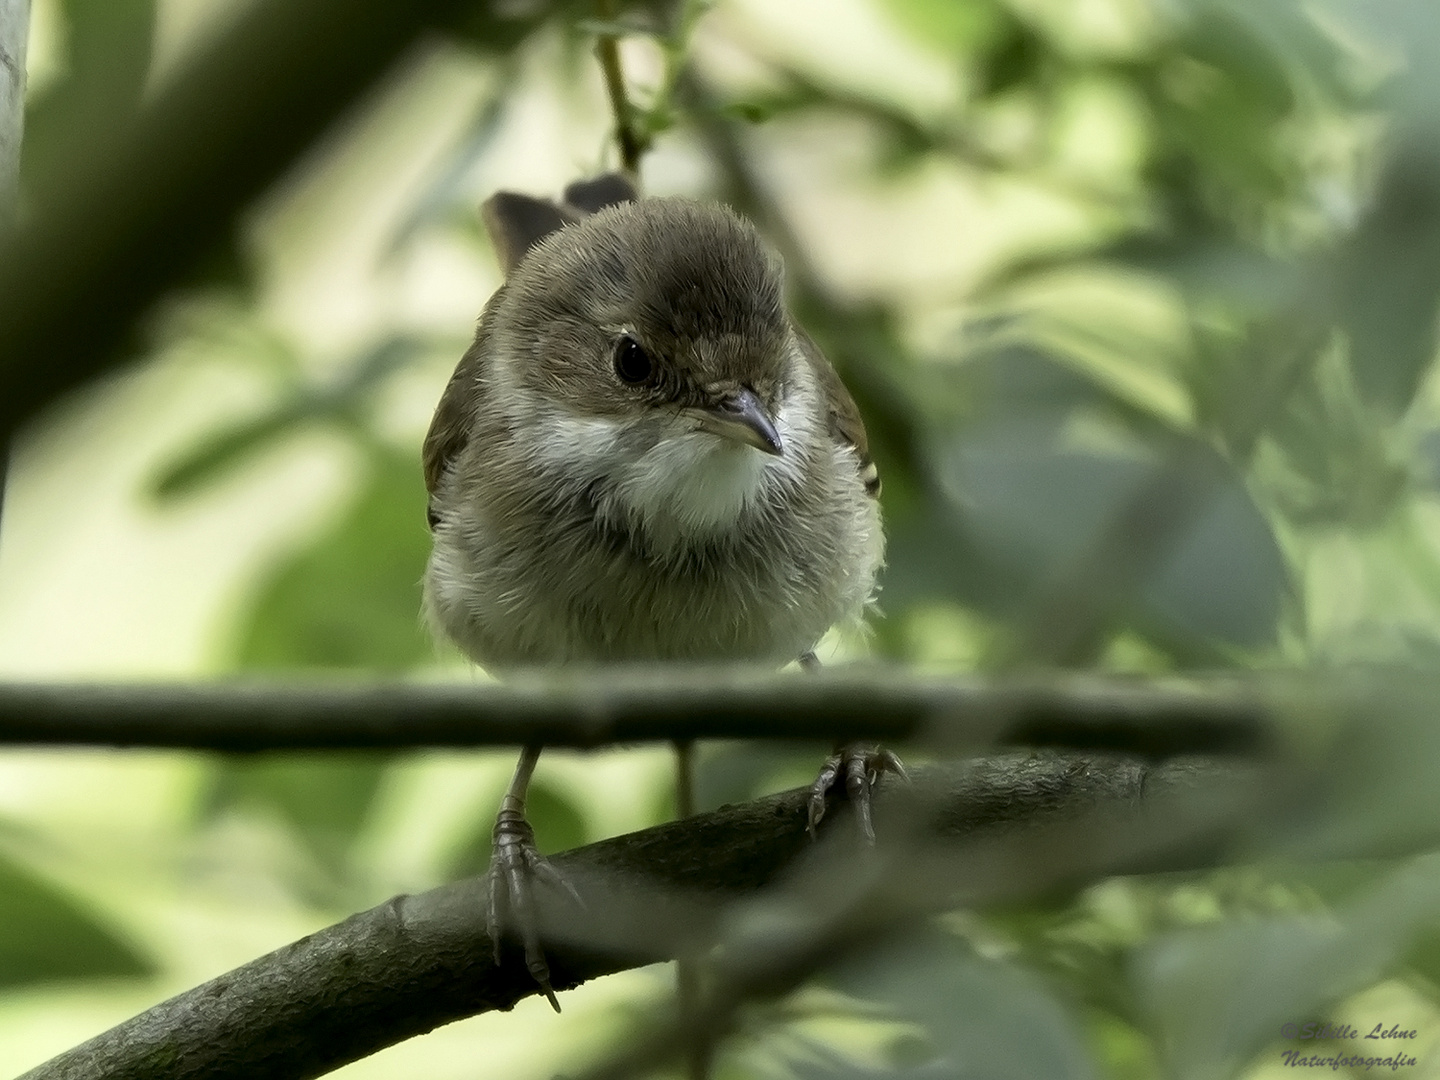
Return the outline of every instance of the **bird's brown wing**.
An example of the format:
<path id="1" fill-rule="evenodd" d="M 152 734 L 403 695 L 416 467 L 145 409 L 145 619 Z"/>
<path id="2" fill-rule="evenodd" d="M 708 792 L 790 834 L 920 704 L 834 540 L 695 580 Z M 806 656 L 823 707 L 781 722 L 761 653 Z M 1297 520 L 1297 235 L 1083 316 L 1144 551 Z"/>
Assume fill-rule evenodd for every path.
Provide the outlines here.
<path id="1" fill-rule="evenodd" d="M 435 498 L 440 482 L 451 462 L 461 453 L 469 439 L 482 391 L 482 376 L 486 353 L 484 321 L 482 317 L 482 327 L 475 340 L 463 356 L 443 391 L 423 444 L 422 455 L 424 476 L 429 499 L 427 507 L 427 521 L 433 531 L 439 520 L 435 508 Z"/>
<path id="2" fill-rule="evenodd" d="M 864 423 L 856 404 L 833 366 L 806 332 L 797 325 L 795 331 L 803 353 L 815 373 L 827 400 L 830 431 L 835 439 L 854 448 L 858 460 L 860 475 L 867 494 L 877 498 L 882 490 L 878 470 L 870 454 Z"/>
<path id="3" fill-rule="evenodd" d="M 506 278 L 530 250 L 551 233 L 605 207 L 639 198 L 634 182 L 621 174 L 613 173 L 573 183 L 565 189 L 563 204 L 511 192 L 498 192 L 481 206 L 481 215 Z M 425 480 L 430 499 L 427 515 L 431 529 L 439 522 L 434 508 L 435 492 L 449 464 L 462 452 L 469 438 L 481 395 L 486 349 L 488 314 L 504 293 L 503 285 L 488 302 L 475 339 L 458 364 L 441 397 L 424 443 L 422 456 Z"/>
<path id="4" fill-rule="evenodd" d="M 476 408 L 483 357 L 480 347 L 481 339 L 477 338 L 463 356 L 443 391 L 423 444 L 422 457 L 427 491 L 433 496 L 447 466 L 464 447 Z"/>

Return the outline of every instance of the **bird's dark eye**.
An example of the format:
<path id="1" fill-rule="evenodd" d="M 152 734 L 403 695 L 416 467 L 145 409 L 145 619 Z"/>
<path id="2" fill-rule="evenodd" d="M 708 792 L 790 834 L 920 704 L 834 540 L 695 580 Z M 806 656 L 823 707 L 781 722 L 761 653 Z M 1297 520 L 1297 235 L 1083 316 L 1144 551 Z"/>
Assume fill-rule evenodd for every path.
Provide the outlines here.
<path id="1" fill-rule="evenodd" d="M 628 335 L 620 339 L 616 346 L 614 357 L 614 367 L 617 375 L 626 383 L 637 384 L 645 382 L 653 374 L 654 366 L 649 355 L 639 343 Z"/>

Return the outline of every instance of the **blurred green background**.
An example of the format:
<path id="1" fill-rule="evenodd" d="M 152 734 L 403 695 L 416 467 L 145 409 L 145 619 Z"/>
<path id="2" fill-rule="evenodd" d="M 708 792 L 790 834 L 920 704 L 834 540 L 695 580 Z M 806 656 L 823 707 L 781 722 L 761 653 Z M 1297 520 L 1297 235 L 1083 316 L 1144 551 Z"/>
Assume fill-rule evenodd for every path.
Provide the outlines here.
<path id="1" fill-rule="evenodd" d="M 826 642 L 827 663 L 870 654 L 933 671 L 1000 672 L 1053 664 L 1135 674 L 1389 663 L 1433 665 L 1440 651 L 1440 387 L 1434 374 L 1440 273 L 1440 7 L 1428 0 L 723 0 L 625 5 L 605 20 L 589 4 L 512 4 L 504 31 L 431 36 L 240 221 L 235 244 L 156 310 L 131 364 L 55 408 L 14 447 L 0 534 L 0 678 L 136 680 L 348 673 L 466 681 L 485 678 L 428 640 L 417 615 L 427 536 L 418 446 L 440 391 L 499 275 L 475 207 L 498 187 L 545 195 L 616 164 L 611 117 L 593 53 L 596 32 L 617 31 L 642 133 L 646 191 L 730 199 L 786 254 L 795 311 L 840 368 L 866 414 L 883 477 L 890 558 L 871 638 Z M 512 753 L 305 756 L 238 761 L 184 754 L 7 751 L 0 755 L 0 1073 L 19 1072 L 155 1002 L 360 908 L 481 869 Z M 1065 903 L 958 920 L 915 954 L 805 992 L 721 1057 L 721 1076 L 949 1075 L 932 1056 L 984 1028 L 1011 1076 L 1270 1076 L 1289 1044 L 1224 1031 L 1276 993 L 1252 968 L 1305 987 L 1295 1014 L 1416 1026 L 1414 1075 L 1440 1075 L 1440 960 L 1414 873 L 1354 902 L 1387 868 L 1369 864 L 1286 872 L 1253 869 L 1104 883 Z M 141 104 L 244 6 L 236 0 L 33 0 L 22 191 L 119 70 Z M 599 981 L 567 996 L 562 1018 L 539 1002 L 442 1029 L 336 1073 L 344 1077 L 547 1077 L 608 1047 L 670 984 L 660 968 Z M 558 850 L 662 820 L 672 811 L 668 754 L 652 747 L 591 756 L 546 753 L 531 805 L 542 848 Z M 712 805 L 809 780 L 815 756 L 725 744 L 702 750 L 701 802 Z M 850 1024 L 846 994 L 881 999 L 915 1025 Z M 1353 939 L 1371 945 L 1339 960 L 1322 949 Z"/>

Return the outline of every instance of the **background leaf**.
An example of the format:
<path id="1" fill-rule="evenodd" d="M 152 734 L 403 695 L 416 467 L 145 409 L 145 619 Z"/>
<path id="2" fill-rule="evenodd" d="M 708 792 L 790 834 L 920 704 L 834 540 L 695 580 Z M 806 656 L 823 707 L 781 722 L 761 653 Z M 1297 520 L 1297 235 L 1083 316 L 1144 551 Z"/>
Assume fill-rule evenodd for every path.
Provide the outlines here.
<path id="1" fill-rule="evenodd" d="M 62 981 L 146 977 L 156 972 L 153 963 L 96 916 L 83 901 L 0 853 L 0 988 L 7 989 Z"/>
<path id="2" fill-rule="evenodd" d="M 272 670 L 367 668 L 378 670 L 403 670 L 433 655 L 433 647 L 420 623 L 420 583 L 430 548 L 425 521 L 425 491 L 418 460 L 377 449 L 364 489 L 348 512 L 311 547 L 273 569 L 260 586 L 236 652 L 235 663 L 242 668 Z"/>
<path id="3" fill-rule="evenodd" d="M 1202 1080 L 1230 1075 L 1267 1044 L 1277 1041 L 1285 1023 L 1302 1024 L 1323 1016 L 1326 1007 L 1375 980 L 1397 962 L 1422 925 L 1433 922 L 1440 897 L 1440 866 L 1432 855 L 1391 875 L 1366 897 L 1338 913 L 1339 917 L 1298 916 L 1190 930 L 1162 937 L 1142 948 L 1135 961 L 1136 992 L 1151 1012 L 1164 1055 L 1181 1080 Z M 1344 1046 L 1347 1052 L 1382 1056 L 1405 1046 Z M 1309 1050 L 1298 1042 L 1292 1048 Z"/>
<path id="4" fill-rule="evenodd" d="M 1003 1080 L 1042 1076 L 1062 1080 L 1086 1080 L 1096 1075 L 1080 1031 L 1041 981 L 1014 965 L 980 959 L 955 937 L 931 931 L 888 942 L 844 964 L 834 977 L 835 986 L 860 1000 L 882 1004 L 897 1017 L 919 1023 L 928 1035 L 931 1055 L 920 1064 L 884 1070 L 866 1069 L 834 1058 L 824 1064 L 796 1064 L 797 1074 L 808 1077 L 929 1077 L 982 1075 Z"/>
<path id="5" fill-rule="evenodd" d="M 227 761 L 214 768 L 201 805 L 201 817 L 212 820 L 228 812 L 270 815 L 290 829 L 322 870 L 328 884 L 344 881 L 354 870 L 350 862 L 356 840 L 370 822 L 373 805 L 386 775 L 388 757 L 374 754 L 276 756 L 256 761 Z"/>

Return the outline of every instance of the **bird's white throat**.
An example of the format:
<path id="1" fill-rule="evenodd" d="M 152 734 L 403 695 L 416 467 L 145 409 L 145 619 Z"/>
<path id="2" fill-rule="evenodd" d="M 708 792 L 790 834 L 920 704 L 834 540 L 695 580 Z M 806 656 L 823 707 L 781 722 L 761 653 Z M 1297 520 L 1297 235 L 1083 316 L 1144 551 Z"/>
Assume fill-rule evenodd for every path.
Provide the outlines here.
<path id="1" fill-rule="evenodd" d="M 539 466 L 591 491 L 601 514 L 621 524 L 640 524 L 652 540 L 662 545 L 714 538 L 733 528 L 773 484 L 789 481 L 799 468 L 790 454 L 794 434 L 782 408 L 775 424 L 787 446 L 787 454 L 778 457 L 693 427 L 693 423 L 679 417 L 657 418 L 659 439 L 637 432 L 633 424 L 609 418 L 577 416 L 557 409 L 533 418 L 544 434 L 537 441 Z"/>

